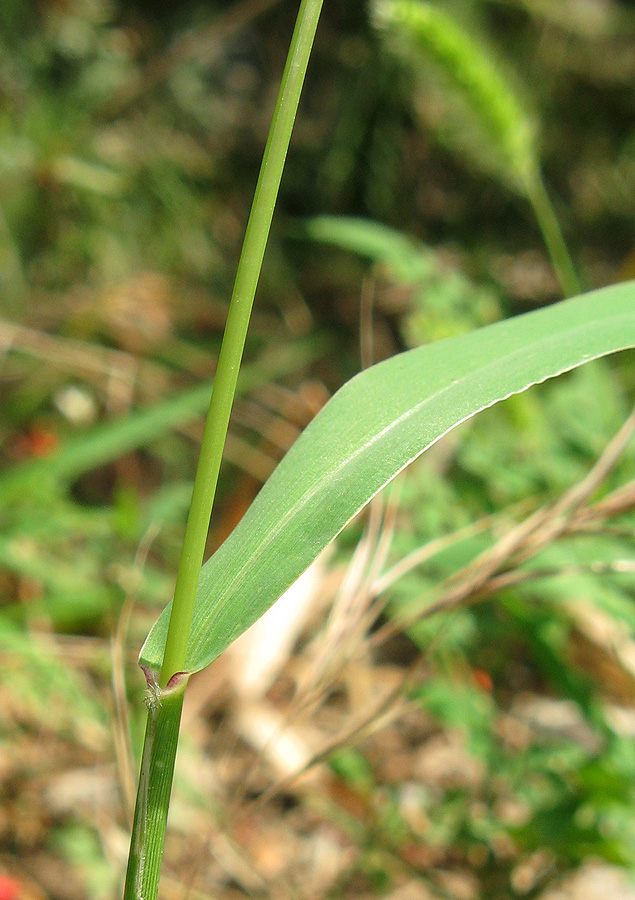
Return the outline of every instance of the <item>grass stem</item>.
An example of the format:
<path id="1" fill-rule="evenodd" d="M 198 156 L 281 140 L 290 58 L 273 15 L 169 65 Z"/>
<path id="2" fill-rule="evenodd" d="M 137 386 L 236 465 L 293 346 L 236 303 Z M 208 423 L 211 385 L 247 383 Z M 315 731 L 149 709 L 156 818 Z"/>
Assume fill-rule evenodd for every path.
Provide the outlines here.
<path id="1" fill-rule="evenodd" d="M 297 109 L 323 0 L 302 0 L 275 108 L 243 245 L 220 353 L 193 491 L 175 589 L 172 611 L 159 684 L 165 685 L 171 676 L 185 668 L 187 645 L 199 574 L 201 567 L 229 420 L 250 317 Z"/>
<path id="2" fill-rule="evenodd" d="M 226 436 L 250 317 L 297 110 L 322 6 L 324 0 L 302 0 L 297 18 L 274 112 L 237 271 L 207 417 L 178 571 L 165 651 L 158 683 L 153 683 L 154 673 L 147 673 L 150 688 L 148 716 L 124 895 L 124 900 L 156 900 L 157 895 L 183 699 L 187 678 L 178 678 L 186 669 L 187 648 L 193 610 Z"/>
<path id="3" fill-rule="evenodd" d="M 581 289 L 579 280 L 569 253 L 552 203 L 539 170 L 535 168 L 525 181 L 527 195 L 533 209 L 555 272 L 566 298 L 580 293 Z"/>
<path id="4" fill-rule="evenodd" d="M 134 818 L 131 844 L 123 900 L 153 900 L 157 897 L 172 783 L 182 709 L 187 678 L 181 678 L 171 689 L 150 694 L 148 701 L 148 714 Z"/>

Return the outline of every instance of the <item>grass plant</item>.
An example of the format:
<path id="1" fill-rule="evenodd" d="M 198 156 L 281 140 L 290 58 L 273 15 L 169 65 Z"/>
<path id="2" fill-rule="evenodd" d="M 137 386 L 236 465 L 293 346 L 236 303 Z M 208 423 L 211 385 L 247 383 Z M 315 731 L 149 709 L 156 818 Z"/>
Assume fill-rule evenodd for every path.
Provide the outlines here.
<path id="1" fill-rule="evenodd" d="M 214 382 L 189 511 L 165 646 L 159 675 L 146 667 L 148 682 L 148 716 L 124 895 L 125 900 L 155 900 L 158 894 L 160 870 L 184 694 L 188 679 L 186 656 L 199 577 L 227 432 L 250 318 L 290 140 L 323 0 L 302 0 L 274 112 L 240 259 Z"/>
<path id="2" fill-rule="evenodd" d="M 200 572 L 226 433 L 249 321 L 298 102 L 321 9 L 321 2 L 302 1 L 280 90 L 239 265 L 208 414 L 172 604 L 154 627 L 140 655 L 148 683 L 148 717 L 124 896 L 126 900 L 156 900 L 184 694 L 190 674 L 203 668 L 262 615 L 369 500 L 425 449 L 458 424 L 501 399 L 600 356 L 635 345 L 635 315 L 633 285 L 618 286 L 400 355 L 364 371 L 340 390 L 291 449 L 235 531 Z M 526 131 L 517 126 L 514 103 L 500 102 L 502 88 L 487 63 L 464 70 L 465 47 L 455 54 L 456 32 L 433 16 L 437 47 L 452 51 L 463 85 L 470 88 L 524 183 L 534 177 L 534 155 L 516 137 Z"/>
<path id="3" fill-rule="evenodd" d="M 383 668 L 368 672 L 330 709 L 341 722 L 339 735 L 325 727 L 306 760 L 330 761 L 336 791 L 310 787 L 295 808 L 335 824 L 331 832 L 349 834 L 345 862 L 322 891 L 306 884 L 306 896 L 359 896 L 382 895 L 411 886 L 447 896 L 446 872 L 469 871 L 483 896 L 504 900 L 513 891 L 536 894 L 546 881 L 575 867 L 585 853 L 633 865 L 632 739 L 618 735 L 587 677 L 571 660 L 574 606 L 593 610 L 602 620 L 611 658 L 623 658 L 626 679 L 635 624 L 632 600 L 632 456 L 624 449 L 635 427 L 632 418 L 603 449 L 628 414 L 632 368 L 592 363 L 543 390 L 525 388 L 635 343 L 635 286 L 623 283 L 500 323 L 510 296 L 448 267 L 444 253 L 367 219 L 324 215 L 304 222 L 294 233 L 370 260 L 365 295 L 404 303 L 393 322 L 407 351 L 365 371 L 338 391 L 287 456 L 236 529 L 201 568 L 232 398 L 276 377 L 296 372 L 325 348 L 321 338 L 280 342 L 280 319 L 259 333 L 264 347 L 237 374 L 299 94 L 322 2 L 298 1 L 300 11 L 244 245 L 204 436 L 173 604 L 152 628 L 140 656 L 148 681 L 146 731 L 125 892 L 126 900 L 183 895 L 220 896 L 227 884 L 189 850 L 158 886 L 182 709 L 189 676 L 212 661 L 268 608 L 369 500 L 428 447 L 481 410 L 510 397 L 437 448 L 451 457 L 439 470 L 427 457 L 402 476 L 400 503 L 376 501 L 367 528 L 357 519 L 339 542 L 344 549 L 364 529 L 356 562 L 361 606 L 338 628 L 326 628 L 317 658 L 311 640 L 299 655 L 316 680 L 359 658 L 360 639 L 368 658 L 396 638 L 416 657 L 390 669 L 388 700 L 357 709 L 368 674 L 383 681 Z M 128 403 L 141 409 L 99 408 L 100 424 L 60 433 L 60 446 L 42 460 L 31 455 L 0 479 L 3 531 L 0 562 L 7 601 L 0 612 L 4 720 L 12 702 L 37 741 L 37 754 L 3 755 L 3 785 L 19 796 L 19 765 L 39 772 L 9 846 L 27 847 L 25 872 L 41 840 L 60 849 L 86 877 L 85 897 L 111 900 L 120 871 L 121 808 L 112 800 L 112 830 L 102 839 L 103 810 L 53 812 L 51 835 L 38 839 L 31 812 L 49 794 L 39 770 L 53 733 L 69 740 L 70 781 L 87 759 L 91 779 L 115 792 L 111 766 L 94 766 L 94 746 L 113 759 L 107 687 L 99 694 L 99 677 L 110 670 L 106 636 L 126 599 L 115 642 L 120 746 L 128 755 L 124 639 L 135 599 L 155 610 L 169 597 L 191 485 L 152 477 L 151 466 L 168 460 L 178 480 L 186 470 L 180 443 L 173 454 L 170 431 L 187 429 L 209 405 L 210 384 L 184 388 L 179 375 L 211 372 L 216 334 L 174 339 L 155 348 L 139 329 L 99 333 L 98 314 L 66 332 L 128 346 L 127 354 L 102 347 L 106 378 L 116 362 L 135 384 L 145 346 L 159 388 L 130 391 Z M 220 232 L 236 212 L 207 180 L 223 163 L 206 54 L 215 40 L 276 3 L 240 3 L 206 33 L 185 31 L 155 68 L 110 21 L 118 4 L 96 1 L 52 10 L 49 29 L 30 47 L 37 78 L 21 78 L 22 64 L 3 68 L 2 91 L 31 93 L 15 122 L 0 121 L 0 252 L 7 298 L 17 303 L 25 290 L 118 278 L 139 265 L 218 284 L 224 271 L 209 260 L 232 255 Z M 376 4 L 376 23 L 416 70 L 425 57 L 442 73 L 444 86 L 478 128 L 480 146 L 499 162 L 500 181 L 530 199 L 565 293 L 576 293 L 576 277 L 540 173 L 537 131 L 488 52 L 438 4 L 386 0 Z M 480 773 L 468 787 L 424 782 L 413 764 L 408 782 L 397 785 L 358 741 L 373 730 L 391 698 L 463 737 Z M 349 45 L 357 106 L 331 160 L 333 181 L 368 148 L 379 154 L 360 180 L 360 195 L 392 197 L 394 181 L 372 186 L 393 136 L 368 129 L 366 94 L 377 73 L 363 58 L 369 31 L 361 4 L 363 29 Z M 570 698 L 577 704 L 584 740 L 535 739 L 523 724 L 520 744 L 505 737 L 515 664 L 527 666 L 540 699 Z M 12 411 L 52 409 L 49 365 L 29 377 L 24 350 L 42 353 L 44 332 L 2 324 L 0 337 L 10 352 L 4 383 L 11 385 L 1 427 L 13 429 Z M 236 750 L 237 781 L 220 771 L 212 748 L 218 797 L 264 805 L 277 788 L 260 784 Z M 188 844 L 204 847 L 212 789 L 196 785 Z M 39 230 L 42 194 L 64 243 L 50 253 L 44 232 L 24 241 L 31 203 Z M 100 465 L 116 475 L 115 487 L 91 505 L 82 500 L 83 479 Z M 72 89 L 59 115 L 45 115 L 46 66 Z M 415 748 L 405 729 L 393 731 L 386 758 L 417 758 L 431 732 Z M 20 0 L 8 0 L 0 14 L 7 31 L 29 31 Z M 53 359 L 86 358 L 78 340 L 49 337 Z M 324 180 L 301 158 L 306 207 L 313 207 Z M 288 851 L 300 828 L 276 809 L 286 855 L 294 860 L 315 855 Z M 233 813 L 219 801 L 219 827 L 232 842 Z M 271 897 L 298 896 L 283 879 L 272 879 Z M 292 731 L 295 699 L 274 709 Z M 143 705 L 131 705 L 132 733 L 139 737 Z M 266 287 L 282 298 L 286 282 L 277 271 Z M 233 873 L 247 893 L 268 885 L 241 876 Z M 323 306 L 326 273 L 318 273 L 313 290 Z M 6 138 L 27 133 L 37 153 Z M 396 83 L 394 60 L 382 52 L 381 63 Z M 437 862 L 422 864 L 418 851 L 433 847 Z M 128 476 L 130 465 L 145 469 L 141 486 Z M 83 728 L 86 734 L 81 757 L 71 743 Z M 157 116 L 151 90 L 169 84 L 161 98 Z M 260 849 L 258 810 L 249 823 Z M 356 205 L 355 216 L 384 215 Z M 232 735 L 244 737 L 232 709 Z M 211 724 L 201 716 L 208 752 Z M 402 221 L 398 201 L 387 220 Z M 190 348 L 196 360 L 178 365 Z M 239 66 L 237 91 L 247 83 Z M 347 355 L 340 372 L 355 369 Z"/>

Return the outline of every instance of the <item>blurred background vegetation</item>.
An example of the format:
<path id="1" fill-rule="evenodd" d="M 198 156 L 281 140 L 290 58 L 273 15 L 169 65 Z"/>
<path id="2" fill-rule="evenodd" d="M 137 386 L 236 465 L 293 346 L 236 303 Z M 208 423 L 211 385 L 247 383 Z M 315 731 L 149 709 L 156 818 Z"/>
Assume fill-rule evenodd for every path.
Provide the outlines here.
<path id="1" fill-rule="evenodd" d="M 299 586 L 289 611 L 194 679 L 188 696 L 162 888 L 164 898 L 392 898 L 396 900 L 635 897 L 628 880 L 635 871 L 635 585 L 633 552 L 635 448 L 631 439 L 635 365 L 632 354 L 589 367 L 492 409 L 440 442 L 359 519 Z M 144 710 L 144 682 L 134 663 L 143 637 L 171 593 L 204 413 L 244 227 L 297 5 L 287 0 L 160 0 L 2 0 L 0 7 L 0 383 L 0 899 L 109 900 L 120 892 Z M 339 384 L 373 360 L 554 301 L 562 295 L 512 152 L 495 134 L 500 97 L 476 96 L 454 51 L 387 25 L 381 3 L 326 0 L 261 284 L 209 547 L 210 553 L 231 529 L 284 451 Z M 468 49 L 472 41 L 516 100 L 581 282 L 587 289 L 635 275 L 635 10 L 627 0 L 438 0 Z"/>

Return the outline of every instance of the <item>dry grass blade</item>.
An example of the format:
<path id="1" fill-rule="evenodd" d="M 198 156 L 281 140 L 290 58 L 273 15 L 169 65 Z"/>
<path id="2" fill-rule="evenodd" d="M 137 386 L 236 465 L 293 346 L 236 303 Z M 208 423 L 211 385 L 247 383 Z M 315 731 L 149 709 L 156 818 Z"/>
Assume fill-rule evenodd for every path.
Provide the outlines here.
<path id="1" fill-rule="evenodd" d="M 319 647 L 315 661 L 307 680 L 300 685 L 298 693 L 307 703 L 316 690 L 319 694 L 325 681 L 332 682 L 333 673 L 341 666 L 346 653 L 347 639 L 363 611 L 367 601 L 367 592 L 364 588 L 367 581 L 367 573 L 379 540 L 384 512 L 382 499 L 376 499 L 370 506 L 370 513 L 367 528 L 357 546 L 350 564 L 347 569 L 342 585 L 333 603 L 325 629 L 319 640 Z"/>
<path id="2" fill-rule="evenodd" d="M 345 730 L 329 740 L 303 765 L 287 776 L 275 782 L 254 801 L 254 807 L 259 808 L 269 802 L 277 795 L 285 791 L 295 782 L 314 767 L 326 761 L 337 751 L 357 743 L 401 717 L 411 705 L 406 696 L 407 687 L 426 666 L 424 659 L 419 657 L 409 668 L 406 673 L 395 686 L 391 686 L 377 702 L 370 709 L 355 717 L 352 723 L 347 726 Z"/>
<path id="3" fill-rule="evenodd" d="M 131 824 L 134 810 L 135 792 L 135 778 L 130 739 L 127 692 L 126 687 L 126 672 L 127 664 L 125 651 L 129 626 L 136 601 L 136 590 L 129 591 L 118 618 L 116 629 L 111 641 L 111 649 L 112 665 L 111 676 L 115 710 L 113 733 L 116 760 L 127 819 Z M 136 554 L 132 573 L 137 583 L 152 544 L 160 530 L 158 524 L 152 524 L 140 544 Z"/>
<path id="4" fill-rule="evenodd" d="M 597 524 L 602 524 L 606 520 L 618 516 L 635 507 L 635 481 L 632 481 L 615 490 L 600 501 L 589 507 L 580 510 L 576 513 L 575 520 L 578 530 L 592 529 Z"/>
<path id="5" fill-rule="evenodd" d="M 373 584 L 373 594 L 377 599 L 383 594 L 401 578 L 410 572 L 426 563 L 441 552 L 462 540 L 480 533 L 491 527 L 497 520 L 499 516 L 489 516 L 481 519 L 477 522 L 450 534 L 429 541 L 395 564 L 388 570 L 378 577 Z"/>
<path id="6" fill-rule="evenodd" d="M 633 411 L 607 446 L 595 464 L 585 478 L 571 488 L 554 506 L 552 510 L 554 516 L 570 513 L 581 507 L 598 488 L 614 468 L 625 450 L 635 430 L 635 409 Z"/>
<path id="7" fill-rule="evenodd" d="M 617 464 L 635 430 L 635 411 L 627 419 L 588 474 L 553 504 L 538 510 L 518 525 L 470 564 L 450 578 L 439 590 L 436 600 L 408 616 L 392 620 L 374 634 L 369 643 L 373 646 L 378 646 L 416 621 L 463 604 L 478 602 L 515 578 L 524 580 L 523 575 L 515 572 L 519 565 L 534 557 L 549 544 L 561 538 L 587 529 L 590 520 L 596 528 L 601 521 L 631 509 L 635 500 L 635 490 L 632 484 L 626 486 L 593 507 L 584 506 Z"/>
<path id="8" fill-rule="evenodd" d="M 161 375 L 161 367 L 146 361 L 141 362 L 135 355 L 118 349 L 109 348 L 75 339 L 58 337 L 36 329 L 6 321 L 0 319 L 0 346 L 5 354 L 11 350 L 49 363 L 85 377 L 96 375 L 118 380 L 129 386 L 134 385 L 139 376 L 139 369 L 142 364 L 146 374 Z M 161 384 L 165 378 L 160 377 Z"/>
<path id="9" fill-rule="evenodd" d="M 263 439 L 269 442 L 282 452 L 286 452 L 299 436 L 300 429 L 283 417 L 270 411 L 255 401 L 244 400 L 237 404 L 232 414 L 233 423 L 259 431 Z"/>

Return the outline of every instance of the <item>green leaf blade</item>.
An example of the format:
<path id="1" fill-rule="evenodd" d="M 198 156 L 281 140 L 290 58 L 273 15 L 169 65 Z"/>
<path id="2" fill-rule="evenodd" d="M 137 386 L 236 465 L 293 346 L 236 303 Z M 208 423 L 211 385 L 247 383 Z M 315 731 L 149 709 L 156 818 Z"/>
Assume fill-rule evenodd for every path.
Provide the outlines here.
<path id="1" fill-rule="evenodd" d="M 475 331 L 398 355 L 357 375 L 339 390 L 302 435 L 263 488 L 243 520 L 202 569 L 187 656 L 187 672 L 200 671 L 265 612 L 368 501 L 413 460 L 450 430 L 492 404 L 596 358 L 635 346 L 635 283 L 617 285 Z M 141 653 L 142 664 L 156 670 L 160 667 L 167 625 L 166 610 L 151 631 Z"/>

